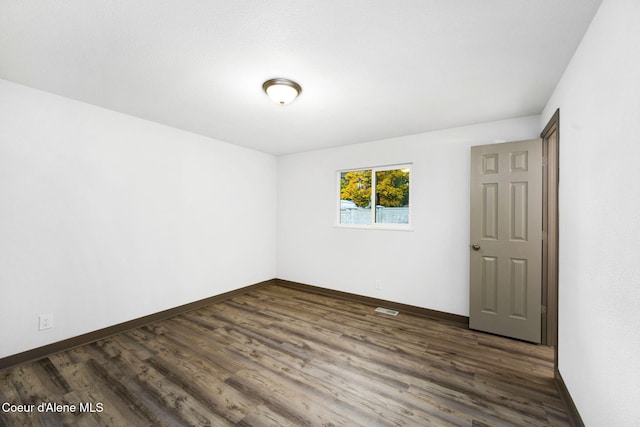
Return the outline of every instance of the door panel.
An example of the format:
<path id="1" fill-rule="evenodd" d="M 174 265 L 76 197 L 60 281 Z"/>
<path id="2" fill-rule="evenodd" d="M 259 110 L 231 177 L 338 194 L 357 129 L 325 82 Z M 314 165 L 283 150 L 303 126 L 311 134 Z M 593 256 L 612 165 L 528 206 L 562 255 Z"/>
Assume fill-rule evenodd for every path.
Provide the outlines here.
<path id="1" fill-rule="evenodd" d="M 542 192 L 542 140 L 533 140 L 471 147 L 471 226 L 470 285 L 470 328 L 539 343 L 541 332 Z"/>
<path id="2" fill-rule="evenodd" d="M 510 301 L 509 316 L 527 320 L 527 290 L 528 286 L 527 279 L 527 259 L 510 259 L 510 288 L 509 286 Z"/>
<path id="3" fill-rule="evenodd" d="M 526 242 L 528 239 L 528 182 L 515 182 L 510 184 L 510 215 L 509 215 L 511 227 L 510 228 L 510 235 L 511 241 L 519 241 Z"/>
<path id="4" fill-rule="evenodd" d="M 481 306 L 482 311 L 491 314 L 497 314 L 498 310 L 498 290 L 497 283 L 498 285 L 497 268 L 497 259 L 494 257 L 489 257 L 483 256 L 482 259 L 482 308 Z"/>
<path id="5" fill-rule="evenodd" d="M 497 240 L 498 236 L 498 185 L 495 183 L 482 184 L 482 210 L 483 222 L 482 220 L 483 228 L 482 235 L 484 239 L 490 239 Z"/>

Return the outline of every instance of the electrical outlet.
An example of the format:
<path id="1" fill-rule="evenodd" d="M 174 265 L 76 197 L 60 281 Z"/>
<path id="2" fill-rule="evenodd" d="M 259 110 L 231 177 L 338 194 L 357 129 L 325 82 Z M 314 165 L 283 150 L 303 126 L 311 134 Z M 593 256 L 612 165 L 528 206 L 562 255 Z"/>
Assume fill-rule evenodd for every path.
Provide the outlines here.
<path id="1" fill-rule="evenodd" d="M 378 290 L 382 290 L 382 280 L 380 279 L 376 279 L 375 282 L 375 289 Z"/>
<path id="2" fill-rule="evenodd" d="M 39 316 L 39 329 L 40 331 L 49 329 L 53 328 L 53 315 L 51 314 L 44 314 Z"/>

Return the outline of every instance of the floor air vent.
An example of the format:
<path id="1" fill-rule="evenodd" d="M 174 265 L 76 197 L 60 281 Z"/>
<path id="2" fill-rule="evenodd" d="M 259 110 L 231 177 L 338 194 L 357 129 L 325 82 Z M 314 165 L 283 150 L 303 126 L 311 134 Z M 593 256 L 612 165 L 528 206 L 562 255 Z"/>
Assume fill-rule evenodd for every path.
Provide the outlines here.
<path id="1" fill-rule="evenodd" d="M 394 316 L 396 316 L 399 312 L 395 310 L 379 307 L 375 309 L 375 313 L 376 312 L 382 313 Z"/>

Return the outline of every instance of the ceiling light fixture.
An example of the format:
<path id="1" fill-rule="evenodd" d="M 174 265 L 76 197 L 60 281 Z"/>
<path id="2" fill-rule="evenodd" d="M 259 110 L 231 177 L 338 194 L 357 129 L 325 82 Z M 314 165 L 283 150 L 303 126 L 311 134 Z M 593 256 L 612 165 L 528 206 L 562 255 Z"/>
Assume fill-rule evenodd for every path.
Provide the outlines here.
<path id="1" fill-rule="evenodd" d="M 286 105 L 293 101 L 301 92 L 301 86 L 297 83 L 291 80 L 283 78 L 274 78 L 264 82 L 262 87 L 266 94 L 276 103 L 280 105 Z"/>

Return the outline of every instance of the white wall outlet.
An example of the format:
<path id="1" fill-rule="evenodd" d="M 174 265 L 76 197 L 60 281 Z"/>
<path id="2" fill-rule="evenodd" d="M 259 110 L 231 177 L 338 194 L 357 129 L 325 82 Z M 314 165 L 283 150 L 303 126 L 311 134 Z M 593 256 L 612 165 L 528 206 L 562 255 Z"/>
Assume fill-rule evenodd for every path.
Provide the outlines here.
<path id="1" fill-rule="evenodd" d="M 49 329 L 53 328 L 53 314 L 44 314 L 39 316 L 39 329 L 40 331 Z"/>
<path id="2" fill-rule="evenodd" d="M 375 289 L 378 290 L 382 290 L 382 280 L 380 279 L 376 279 L 375 282 Z"/>

